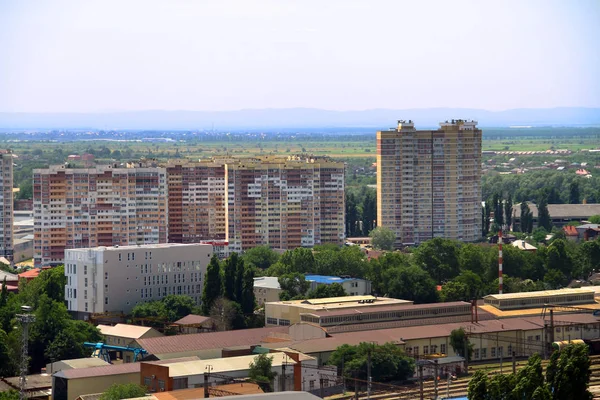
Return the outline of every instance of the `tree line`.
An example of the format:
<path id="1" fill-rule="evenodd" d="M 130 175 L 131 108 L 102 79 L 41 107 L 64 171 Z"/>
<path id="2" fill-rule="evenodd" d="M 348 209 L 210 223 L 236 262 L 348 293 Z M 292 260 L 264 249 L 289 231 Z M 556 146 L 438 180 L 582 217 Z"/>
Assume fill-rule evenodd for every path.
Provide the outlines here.
<path id="1" fill-rule="evenodd" d="M 281 277 L 282 289 L 288 292 L 289 298 L 303 295 L 302 276 L 308 274 L 316 274 L 336 276 L 344 275 L 371 280 L 374 294 L 410 300 L 420 303 L 443 301 L 468 300 L 498 292 L 498 246 L 486 243 L 466 243 L 440 238 L 436 238 L 423 243 L 409 252 L 388 252 L 377 258 L 368 259 L 367 254 L 357 246 L 317 246 L 314 250 L 302 248 L 287 251 L 281 256 L 265 246 L 259 246 L 246 252 L 242 257 L 255 271 L 256 275 Z M 600 269 L 600 239 L 579 243 L 566 240 L 563 235 L 558 234 L 546 245 L 540 244 L 536 252 L 524 251 L 510 245 L 503 246 L 504 293 L 554 289 L 566 286 L 573 279 L 587 279 L 594 270 Z"/>

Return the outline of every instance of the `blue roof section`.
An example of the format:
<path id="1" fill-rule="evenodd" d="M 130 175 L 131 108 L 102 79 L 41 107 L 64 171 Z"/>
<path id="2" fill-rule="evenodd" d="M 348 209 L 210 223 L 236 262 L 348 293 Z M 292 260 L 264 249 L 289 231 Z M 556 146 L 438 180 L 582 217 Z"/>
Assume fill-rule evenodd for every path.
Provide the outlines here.
<path id="1" fill-rule="evenodd" d="M 333 276 L 313 275 L 305 275 L 306 282 L 307 281 L 313 281 L 319 283 L 327 284 L 338 283 L 342 283 L 346 281 L 352 280 L 355 278 L 342 278 L 338 276 Z"/>

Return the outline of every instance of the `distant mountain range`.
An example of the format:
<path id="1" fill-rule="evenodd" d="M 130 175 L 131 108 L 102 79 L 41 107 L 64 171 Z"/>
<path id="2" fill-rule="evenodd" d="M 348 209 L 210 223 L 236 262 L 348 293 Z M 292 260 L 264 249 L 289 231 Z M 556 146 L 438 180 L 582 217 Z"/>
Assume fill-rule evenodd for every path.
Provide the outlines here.
<path id="1" fill-rule="evenodd" d="M 378 109 L 359 111 L 334 111 L 306 108 L 268 109 L 249 109 L 233 111 L 163 111 L 159 110 L 92 113 L 0 113 L 0 129 L 48 129 L 159 130 L 241 130 L 245 129 L 360 128 L 384 129 L 395 126 L 397 119 L 412 119 L 418 128 L 434 127 L 441 121 L 457 118 L 478 120 L 481 127 L 538 126 L 581 126 L 600 125 L 600 108 L 561 107 L 541 109 L 514 109 L 496 112 L 479 109 L 451 108 L 406 109 L 402 110 Z"/>

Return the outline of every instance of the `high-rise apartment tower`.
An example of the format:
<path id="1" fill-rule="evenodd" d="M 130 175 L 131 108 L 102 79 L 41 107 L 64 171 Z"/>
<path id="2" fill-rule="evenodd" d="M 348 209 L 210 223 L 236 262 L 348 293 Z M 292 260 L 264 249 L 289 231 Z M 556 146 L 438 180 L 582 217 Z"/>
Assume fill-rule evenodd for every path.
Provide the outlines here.
<path id="1" fill-rule="evenodd" d="M 64 249 L 96 247 L 101 246 L 154 244 L 167 242 L 167 220 L 168 214 L 166 172 L 165 168 L 136 163 L 125 166 L 98 166 L 94 168 L 68 168 L 63 165 L 33 170 L 34 224 L 34 261 L 37 266 L 64 264 Z"/>
<path id="2" fill-rule="evenodd" d="M 13 156 L 11 151 L 7 150 L 0 150 L 0 193 L 2 197 L 0 201 L 0 256 L 12 261 L 13 253 Z"/>
<path id="3" fill-rule="evenodd" d="M 377 132 L 377 224 L 392 229 L 396 234 L 396 246 L 418 244 L 435 237 L 440 237 L 465 241 L 475 241 L 481 237 L 481 146 L 482 134 L 475 121 L 455 120 L 443 122 L 438 130 L 416 130 L 413 121 L 400 120 L 396 129 Z"/>

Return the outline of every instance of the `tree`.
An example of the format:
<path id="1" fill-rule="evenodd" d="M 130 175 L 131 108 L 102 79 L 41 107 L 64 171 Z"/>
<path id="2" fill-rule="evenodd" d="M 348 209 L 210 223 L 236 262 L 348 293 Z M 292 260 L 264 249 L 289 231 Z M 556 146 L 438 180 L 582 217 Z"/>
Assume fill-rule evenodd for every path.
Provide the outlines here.
<path id="1" fill-rule="evenodd" d="M 458 261 L 459 259 L 459 269 L 462 271 L 471 271 L 476 274 L 483 276 L 485 272 L 486 260 L 487 255 L 483 247 L 475 244 L 468 243 L 461 246 L 459 250 Z"/>
<path id="2" fill-rule="evenodd" d="M 535 354 L 529 358 L 527 365 L 516 374 L 516 380 L 515 384 L 509 387 L 514 387 L 513 392 L 516 399 L 529 399 L 533 397 L 535 391 L 540 387 L 544 387 L 544 378 L 541 357 L 537 354 Z"/>
<path id="3" fill-rule="evenodd" d="M 280 276 L 278 279 L 282 291 L 279 296 L 281 300 L 289 300 L 300 297 L 304 296 L 310 287 L 310 282 L 306 281 L 304 275 L 296 272 Z"/>
<path id="4" fill-rule="evenodd" d="M 451 279 L 458 275 L 459 271 L 459 243 L 452 240 L 439 238 L 435 238 L 421 244 L 414 253 L 415 263 L 426 271 L 434 278 L 437 283 L 441 283 L 446 280 Z"/>
<path id="5" fill-rule="evenodd" d="M 371 243 L 373 247 L 378 249 L 390 251 L 394 249 L 394 245 L 396 240 L 396 236 L 394 232 L 390 229 L 383 226 L 379 226 L 368 233 L 371 238 Z"/>
<path id="6" fill-rule="evenodd" d="M 223 282 L 223 295 L 230 300 L 235 301 L 237 300 L 235 294 L 236 278 L 236 274 L 238 266 L 238 255 L 234 251 L 224 263 Z"/>
<path id="7" fill-rule="evenodd" d="M 509 195 L 508 197 L 504 204 L 504 219 L 505 224 L 507 227 L 507 229 L 511 230 L 513 206 L 512 201 L 512 199 Z"/>
<path id="8" fill-rule="evenodd" d="M 297 272 L 302 274 L 316 272 L 316 267 L 315 258 L 311 249 L 305 248 L 300 247 L 293 250 L 289 250 L 284 253 L 280 259 L 280 262 L 285 265 L 287 270 L 291 272 Z"/>
<path id="9" fill-rule="evenodd" d="M 514 385 L 514 375 L 510 374 L 508 375 L 500 374 L 494 376 L 490 379 L 488 379 L 487 388 L 488 395 L 490 399 L 510 399 Z"/>
<path id="10" fill-rule="evenodd" d="M 219 261 L 216 254 L 213 254 L 208 266 L 205 276 L 204 286 L 202 296 L 202 311 L 203 315 L 209 315 L 213 303 L 221 294 L 222 287 Z"/>
<path id="11" fill-rule="evenodd" d="M 253 265 L 262 270 L 264 270 L 268 268 L 279 260 L 279 255 L 268 246 L 264 245 L 262 246 L 258 246 L 248 250 L 243 254 L 242 258 L 246 264 Z"/>
<path id="12" fill-rule="evenodd" d="M 384 283 L 383 290 L 390 297 L 411 300 L 417 303 L 430 303 L 438 301 L 438 295 L 435 282 L 428 273 L 421 268 L 415 265 L 411 265 L 407 267 L 396 267 L 386 270 L 383 274 Z"/>
<path id="13" fill-rule="evenodd" d="M 166 313 L 166 318 L 168 322 L 173 322 L 184 317 L 185 316 L 193 313 L 196 308 L 196 304 L 193 298 L 189 296 L 185 295 L 168 295 L 161 299 L 164 306 Z"/>
<path id="14" fill-rule="evenodd" d="M 0 400 L 20 400 L 20 394 L 18 391 L 11 389 L 7 391 L 0 392 Z"/>
<path id="15" fill-rule="evenodd" d="M 348 295 L 341 284 L 337 283 L 333 283 L 328 285 L 324 284 L 318 285 L 316 289 L 309 291 L 306 297 L 310 299 L 313 298 L 318 298 L 341 297 Z"/>
<path id="16" fill-rule="evenodd" d="M 492 205 L 489 200 L 485 202 L 485 210 L 484 231 L 484 235 L 482 236 L 486 236 L 489 232 L 490 230 L 490 222 Z"/>
<path id="17" fill-rule="evenodd" d="M 538 227 L 543 227 L 546 231 L 550 232 L 552 229 L 552 223 L 550 215 L 548 209 L 548 202 L 547 197 L 542 195 L 538 202 Z"/>
<path id="18" fill-rule="evenodd" d="M 589 222 L 593 224 L 600 224 L 600 215 L 594 215 L 589 218 Z"/>
<path id="19" fill-rule="evenodd" d="M 558 352 L 553 353 L 547 368 L 546 379 L 554 399 L 591 399 L 592 396 L 588 389 L 591 373 L 590 367 L 591 363 L 588 353 L 589 351 L 588 346 L 584 344 L 569 344 Z"/>
<path id="20" fill-rule="evenodd" d="M 502 199 L 499 193 L 495 193 L 492 200 L 494 207 L 494 222 L 498 227 L 502 227 L 504 222 L 503 215 L 503 208 Z"/>
<path id="21" fill-rule="evenodd" d="M 579 183 L 575 180 L 573 180 L 570 185 L 569 190 L 569 203 L 572 204 L 579 204 L 580 202 L 580 192 Z"/>
<path id="22" fill-rule="evenodd" d="M 116 400 L 133 398 L 144 397 L 149 389 L 137 384 L 129 383 L 127 384 L 114 384 L 100 396 L 100 400 Z"/>
<path id="23" fill-rule="evenodd" d="M 467 358 L 470 360 L 472 357 L 473 348 L 473 344 L 469 341 L 465 331 L 463 327 L 455 329 L 451 332 L 449 341 L 452 348 L 459 356 Z"/>
<path id="24" fill-rule="evenodd" d="M 251 314 L 254 310 L 256 302 L 254 292 L 254 270 L 251 268 L 245 268 L 243 278 L 243 283 L 241 297 L 238 301 L 241 306 L 242 313 L 246 315 Z"/>
<path id="25" fill-rule="evenodd" d="M 9 295 L 7 284 L 6 276 L 5 275 L 2 285 L 2 289 L 0 293 L 0 308 L 2 308 L 7 304 L 8 298 L 8 293 Z"/>
<path id="26" fill-rule="evenodd" d="M 445 302 L 460 301 L 465 301 L 469 300 L 469 288 L 463 283 L 452 280 L 444 284 L 440 293 L 440 299 Z"/>
<path id="27" fill-rule="evenodd" d="M 488 398 L 487 391 L 488 393 L 488 378 L 487 373 L 481 370 L 477 370 L 469 382 L 468 387 L 468 398 L 471 400 L 487 400 Z"/>
<path id="28" fill-rule="evenodd" d="M 346 233 L 347 237 L 352 237 L 356 235 L 358 227 L 359 217 L 359 212 L 356 201 L 356 196 L 351 192 L 346 192 L 346 202 L 345 206 L 346 220 Z"/>
<path id="29" fill-rule="evenodd" d="M 415 366 L 414 360 L 406 355 L 403 350 L 393 343 L 387 343 L 382 345 L 378 345 L 371 343 L 363 342 L 356 346 L 348 345 L 343 345 L 337 348 L 332 354 L 328 362 L 340 368 L 344 366 L 343 374 L 348 377 L 353 371 L 357 377 L 361 379 L 367 379 L 367 368 L 369 353 L 371 356 L 371 374 L 373 381 L 384 382 L 394 380 L 403 380 L 413 375 Z"/>
<path id="30" fill-rule="evenodd" d="M 362 232 L 364 236 L 368 235 L 372 231 L 374 227 L 377 214 L 377 209 L 376 194 L 375 190 L 367 189 L 364 194 L 362 205 Z"/>
<path id="31" fill-rule="evenodd" d="M 13 376 L 15 372 L 16 366 L 14 362 L 14 359 L 11 348 L 9 344 L 9 340 L 8 336 L 4 330 L 0 329 L 0 376 L 5 377 Z"/>
<path id="32" fill-rule="evenodd" d="M 272 370 L 272 364 L 273 356 L 269 356 L 266 354 L 261 354 L 256 356 L 254 360 L 250 365 L 248 375 L 251 380 L 258 384 L 264 389 L 269 392 L 273 391 L 273 381 L 277 374 L 277 373 Z"/>
<path id="33" fill-rule="evenodd" d="M 521 232 L 526 233 L 531 233 L 532 229 L 533 221 L 532 213 L 527 203 L 523 201 L 520 206 L 521 210 L 520 219 L 520 228 Z"/>
<path id="34" fill-rule="evenodd" d="M 223 297 L 219 297 L 213 301 L 210 311 L 207 315 L 210 316 L 218 331 L 227 331 L 233 329 L 240 329 L 244 327 L 244 322 L 242 310 L 239 304 Z"/>

